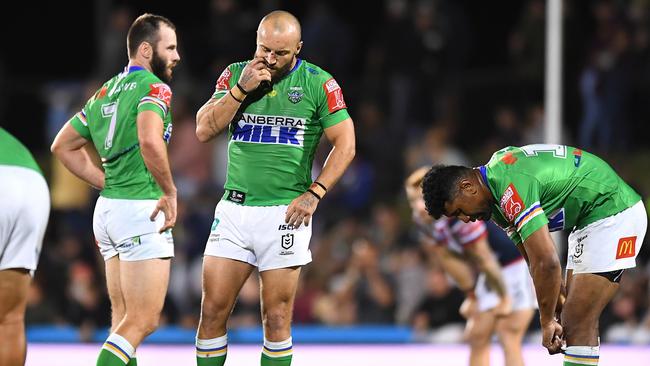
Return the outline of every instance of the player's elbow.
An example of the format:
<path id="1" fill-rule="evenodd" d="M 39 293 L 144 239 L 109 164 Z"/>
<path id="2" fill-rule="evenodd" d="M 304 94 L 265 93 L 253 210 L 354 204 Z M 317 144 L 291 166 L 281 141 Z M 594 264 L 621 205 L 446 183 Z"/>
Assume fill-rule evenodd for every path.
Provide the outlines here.
<path id="1" fill-rule="evenodd" d="M 160 144 L 164 144 L 163 140 L 159 137 L 146 136 L 144 137 L 140 136 L 139 141 L 140 149 L 143 155 L 147 156 L 155 153 L 158 149 Z"/>
<path id="2" fill-rule="evenodd" d="M 197 124 L 196 133 L 197 138 L 200 142 L 204 143 L 210 141 L 213 137 L 208 128 L 202 126 Z"/>
<path id="3" fill-rule="evenodd" d="M 51 143 L 50 149 L 51 153 L 58 158 L 60 158 L 63 153 L 64 148 L 62 143 L 57 139 L 56 138 L 52 144 Z"/>

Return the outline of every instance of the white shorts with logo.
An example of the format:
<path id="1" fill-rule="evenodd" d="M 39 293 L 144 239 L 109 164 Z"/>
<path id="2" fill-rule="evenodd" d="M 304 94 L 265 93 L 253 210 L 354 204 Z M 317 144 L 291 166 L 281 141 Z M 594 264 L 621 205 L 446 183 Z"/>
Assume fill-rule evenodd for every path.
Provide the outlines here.
<path id="1" fill-rule="evenodd" d="M 93 229 L 96 241 L 103 258 L 107 260 L 118 255 L 120 260 L 129 261 L 134 261 L 158 258 L 169 258 L 174 256 L 173 238 L 170 229 L 161 234 L 159 230 L 164 224 L 165 219 L 162 210 L 152 222 L 149 218 L 155 209 L 158 200 L 134 200 L 105 198 L 100 196 L 97 201 L 93 219 Z"/>
<path id="2" fill-rule="evenodd" d="M 50 213 L 50 198 L 48 186 L 43 176 L 38 172 L 28 168 L 13 166 L 0 165 L 0 270 L 16 268 L 28 269 L 33 273 L 37 266 Z"/>
<path id="3" fill-rule="evenodd" d="M 506 290 L 512 301 L 512 310 L 514 311 L 537 308 L 536 296 L 533 283 L 525 259 L 521 259 L 506 265 L 502 269 L 502 275 L 506 286 Z M 475 292 L 478 303 L 478 310 L 481 312 L 489 310 L 497 306 L 501 300 L 497 292 L 489 288 L 488 282 L 484 273 L 482 272 L 477 281 Z"/>
<path id="4" fill-rule="evenodd" d="M 268 206 L 244 206 L 222 199 L 217 205 L 215 211 L 215 216 L 205 250 L 205 255 L 228 258 L 248 263 L 258 267 L 259 271 L 305 265 L 312 260 L 309 244 L 311 236 L 313 220 L 308 227 L 303 225 L 298 229 L 294 229 L 285 223 L 285 216 L 288 205 Z"/>
<path id="5" fill-rule="evenodd" d="M 572 231 L 568 238 L 567 269 L 572 269 L 574 274 L 581 273 L 600 273 L 636 267 L 635 260 L 643 243 L 647 227 L 647 214 L 642 201 L 619 213 L 594 222 L 581 229 Z"/>

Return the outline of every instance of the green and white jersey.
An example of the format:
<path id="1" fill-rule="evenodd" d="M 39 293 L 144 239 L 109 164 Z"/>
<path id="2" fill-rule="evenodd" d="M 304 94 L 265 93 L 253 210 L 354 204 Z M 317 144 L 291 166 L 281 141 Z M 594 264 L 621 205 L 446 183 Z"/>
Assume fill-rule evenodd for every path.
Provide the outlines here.
<path id="1" fill-rule="evenodd" d="M 138 113 L 145 111 L 152 111 L 158 114 L 165 123 L 162 138 L 168 143 L 171 136 L 172 126 L 170 107 L 172 93 L 169 87 L 154 74 L 139 66 L 132 66 L 105 83 L 88 101 L 83 109 L 70 120 L 71 124 L 80 135 L 93 143 L 101 158 L 105 174 L 105 186 L 101 193 L 103 197 L 121 199 L 157 199 L 162 195 L 162 191 L 147 168 L 140 153 L 136 122 Z"/>
<path id="2" fill-rule="evenodd" d="M 22 143 L 7 131 L 0 127 L 0 165 L 18 166 L 34 170 L 42 175 L 43 173 L 30 152 Z"/>
<path id="3" fill-rule="evenodd" d="M 333 126 L 349 117 L 340 87 L 330 74 L 308 62 L 298 59 L 293 69 L 283 78 L 262 93 L 254 92 L 248 96 L 230 124 L 228 134 L 228 166 L 224 198 L 237 203 L 249 206 L 262 206 L 285 205 L 307 190 L 312 181 L 311 172 L 314 155 L 324 129 Z M 226 95 L 230 89 L 236 85 L 242 71 L 248 62 L 240 62 L 229 65 L 219 77 L 213 98 L 218 99 Z"/>
<path id="4" fill-rule="evenodd" d="M 511 239 L 517 244 L 521 243 L 546 223 L 550 231 L 566 229 L 580 229 L 596 221 L 618 213 L 638 203 L 641 198 L 630 186 L 626 184 L 606 162 L 594 155 L 576 148 L 562 145 L 535 144 L 521 147 L 507 147 L 493 154 L 489 162 L 479 168 L 483 177 L 496 201 L 492 218 L 500 226 L 506 230 Z"/>

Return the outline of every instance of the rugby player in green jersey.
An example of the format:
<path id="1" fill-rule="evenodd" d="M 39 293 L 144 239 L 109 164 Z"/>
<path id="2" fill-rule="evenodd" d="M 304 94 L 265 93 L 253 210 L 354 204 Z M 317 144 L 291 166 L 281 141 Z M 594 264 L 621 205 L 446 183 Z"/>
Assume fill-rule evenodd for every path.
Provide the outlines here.
<path id="1" fill-rule="evenodd" d="M 203 294 L 201 316 L 196 342 L 197 365 L 224 365 L 227 346 L 226 323 L 242 285 L 256 266 L 260 274 L 264 344 L 261 357 L 261 366 L 290 365 L 292 356 L 291 320 L 296 289 L 301 266 L 311 262 L 311 254 L 308 247 L 311 235 L 311 218 L 319 202 L 340 178 L 355 154 L 355 139 L 353 123 L 348 113 L 341 89 L 333 77 L 319 67 L 297 57 L 302 47 L 300 25 L 294 16 L 284 11 L 274 11 L 264 17 L 258 26 L 256 51 L 251 61 L 234 63 L 227 67 L 218 79 L 215 92 L 197 114 L 197 137 L 203 142 L 210 140 L 223 131 L 228 133 L 228 164 L 224 195 L 215 210 L 215 217 L 205 251 L 203 266 Z M 320 175 L 312 182 L 312 166 L 315 150 L 323 133 L 332 144 L 333 148 Z"/>
<path id="2" fill-rule="evenodd" d="M 646 233 L 647 217 L 641 197 L 605 162 L 596 156 L 577 148 L 561 145 L 536 144 L 519 147 L 507 147 L 495 153 L 486 165 L 474 169 L 460 166 L 435 166 L 424 176 L 423 189 L 427 211 L 435 218 L 442 216 L 457 217 L 465 222 L 492 219 L 505 230 L 529 263 L 529 269 L 535 285 L 543 334 L 542 343 L 551 354 L 565 352 L 564 365 L 598 365 L 599 343 L 598 325 L 601 312 L 615 294 L 624 269 L 633 267 Z M 569 228 L 566 286 L 566 298 L 562 290 L 561 265 L 549 232 Z"/>
<path id="3" fill-rule="evenodd" d="M 0 365 L 13 366 L 21 366 L 25 364 L 26 349 L 25 328 L 24 319 L 31 276 L 36 270 L 50 211 L 50 198 L 48 186 L 40 168 L 27 148 L 6 130 L 0 127 Z"/>
<path id="4" fill-rule="evenodd" d="M 103 346 L 97 361 L 97 366 L 115 366 L 136 363 L 135 350 L 145 337 L 156 329 L 167 290 L 171 258 L 174 254 L 171 230 L 176 221 L 176 191 L 169 165 L 166 144 L 171 136 L 171 90 L 167 84 L 171 79 L 173 69 L 179 61 L 175 26 L 167 19 L 159 15 L 145 14 L 133 21 L 127 36 L 129 63 L 125 70 L 105 83 L 88 101 L 83 109 L 67 122 L 56 137 L 51 150 L 70 171 L 91 185 L 102 190 L 94 211 L 93 228 L 96 242 L 105 261 L 107 286 L 112 309 L 112 322 L 111 333 Z M 90 142 L 102 160 L 101 166 L 95 165 L 84 148 Z"/>

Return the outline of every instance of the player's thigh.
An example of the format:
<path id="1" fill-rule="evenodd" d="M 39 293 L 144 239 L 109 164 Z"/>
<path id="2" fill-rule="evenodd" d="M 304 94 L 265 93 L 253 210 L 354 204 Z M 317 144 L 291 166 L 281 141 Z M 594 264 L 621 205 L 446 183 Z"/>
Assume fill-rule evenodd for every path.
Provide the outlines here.
<path id="1" fill-rule="evenodd" d="M 533 308 L 514 311 L 508 315 L 497 319 L 496 326 L 496 331 L 500 339 L 505 340 L 512 338 L 517 338 L 521 339 L 528 329 L 535 313 Z"/>
<path id="2" fill-rule="evenodd" d="M 111 308 L 113 317 L 113 326 L 116 326 L 124 315 L 125 311 L 125 305 L 124 298 L 121 287 L 120 276 L 120 261 L 117 256 L 113 256 L 113 257 L 105 261 L 106 286 L 111 304 Z"/>
<path id="3" fill-rule="evenodd" d="M 134 312 L 148 314 L 156 314 L 161 311 L 168 286 L 171 259 L 151 259 L 136 261 L 120 261 L 120 280 L 122 292 L 128 314 L 133 314 Z"/>
<path id="4" fill-rule="evenodd" d="M 0 271 L 0 324 L 19 320 L 22 321 L 26 306 L 28 289 L 31 279 L 29 272 L 25 269 L 6 269 Z"/>
<path id="5" fill-rule="evenodd" d="M 272 309 L 280 308 L 281 309 L 292 309 L 298 283 L 301 267 L 292 267 L 269 270 L 260 272 L 260 276 L 262 304 L 262 308 L 263 312 Z"/>
<path id="6" fill-rule="evenodd" d="M 562 310 L 562 324 L 572 328 L 581 328 L 594 326 L 598 321 L 603 309 L 611 300 L 618 289 L 619 285 L 602 276 L 594 274 L 584 273 L 579 274 L 573 273 L 571 277 L 570 284 L 567 294 L 567 298 Z"/>
<path id="7" fill-rule="evenodd" d="M 468 342 L 480 344 L 489 342 L 495 326 L 496 317 L 493 311 L 489 310 L 478 312 L 468 319 L 465 330 L 465 337 Z"/>
<path id="8" fill-rule="evenodd" d="M 254 268 L 251 264 L 241 261 L 228 258 L 206 255 L 203 260 L 202 285 L 204 306 L 208 308 L 218 307 L 219 308 L 231 309 L 241 288 L 252 272 Z"/>

